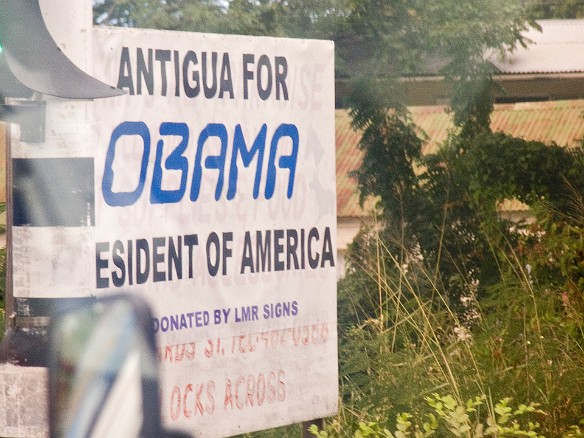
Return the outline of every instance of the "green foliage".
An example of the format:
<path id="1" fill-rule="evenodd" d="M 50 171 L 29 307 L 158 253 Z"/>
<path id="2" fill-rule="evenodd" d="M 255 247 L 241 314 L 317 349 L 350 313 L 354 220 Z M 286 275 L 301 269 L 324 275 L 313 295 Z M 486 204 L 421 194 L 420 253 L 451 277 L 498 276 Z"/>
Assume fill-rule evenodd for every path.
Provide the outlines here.
<path id="1" fill-rule="evenodd" d="M 361 201 L 372 195 L 379 196 L 380 206 L 385 213 L 384 219 L 388 225 L 387 229 L 400 230 L 394 237 L 397 243 L 401 245 L 404 238 L 409 234 L 407 229 L 409 220 L 414 216 L 419 207 L 416 196 L 416 188 L 418 184 L 418 177 L 415 172 L 415 166 L 420 160 L 422 142 L 416 134 L 414 125 L 402 116 L 392 113 L 381 113 L 377 111 L 367 113 L 367 109 L 361 108 L 352 110 L 354 124 L 359 128 L 366 126 L 359 147 L 366 152 L 360 169 L 353 173 L 357 178 L 361 195 Z M 399 210 L 392 207 L 400 205 Z"/>
<path id="2" fill-rule="evenodd" d="M 546 149 L 544 144 L 523 144 L 517 139 L 505 139 L 490 131 L 489 122 L 492 109 L 492 66 L 485 61 L 485 52 L 504 53 L 526 43 L 521 34 L 530 24 L 520 3 L 500 0 L 423 2 L 414 0 L 382 2 L 371 0 L 354 0 L 350 14 L 354 32 L 369 44 L 379 69 L 369 69 L 368 74 L 383 71 L 383 80 L 371 78 L 357 82 L 349 101 L 354 127 L 363 133 L 360 145 L 365 155 L 360 168 L 355 171 L 362 199 L 377 196 L 383 243 L 402 266 L 410 256 L 422 259 L 432 281 L 448 292 L 453 308 L 459 305 L 461 297 L 482 292 L 499 278 L 497 255 L 491 249 L 493 239 L 513 239 L 497 219 L 496 204 L 509 196 L 532 201 L 534 196 L 553 196 L 559 191 L 558 178 L 563 178 L 561 165 L 577 176 L 581 166 L 572 163 L 562 148 Z M 457 130 L 437 154 L 421 157 L 424 137 L 408 118 L 407 112 L 400 103 L 396 77 L 406 74 L 417 74 L 415 67 L 431 64 L 440 59 L 440 73 L 454 84 L 451 105 Z M 520 168 L 512 168 L 518 154 L 526 164 Z M 381 260 L 380 265 L 391 266 L 389 262 Z M 542 166 L 547 173 L 540 173 Z"/>
<path id="3" fill-rule="evenodd" d="M 477 396 L 462 403 L 458 402 L 455 398 L 449 395 L 443 396 L 435 393 L 425 398 L 425 412 L 414 415 L 406 412 L 397 414 L 391 432 L 387 427 L 383 427 L 378 421 L 360 421 L 353 435 L 354 438 L 404 438 L 408 437 L 421 438 L 436 436 L 473 437 L 521 437 L 544 438 L 540 433 L 541 426 L 535 418 L 544 416 L 545 412 L 540 409 L 536 403 L 520 404 L 514 408 L 511 404 L 511 398 L 502 399 L 492 407 L 485 396 Z M 317 438 L 331 438 L 337 435 L 331 426 L 326 430 L 319 430 L 315 425 L 308 430 Z M 579 426 L 573 426 L 565 436 L 579 436 L 574 434 L 580 433 Z"/>
<path id="4" fill-rule="evenodd" d="M 526 3 L 531 16 L 536 19 L 561 19 L 584 18 L 584 4 L 579 0 L 528 0 Z"/>
<path id="5" fill-rule="evenodd" d="M 477 438 L 487 436 L 501 437 L 518 436 L 538 438 L 543 438 L 538 432 L 539 426 L 538 422 L 526 421 L 520 422 L 526 414 L 535 413 L 544 414 L 533 402 L 529 405 L 521 404 L 515 409 L 509 406 L 510 398 L 504 399 L 497 403 L 494 408 L 494 415 L 481 414 L 481 408 L 488 412 L 484 397 L 476 397 L 461 405 L 451 395 L 443 396 L 434 394 L 425 398 L 427 405 L 431 408 L 431 412 L 424 415 L 418 422 L 413 415 L 406 413 L 401 413 L 396 416 L 395 430 L 392 434 L 387 428 L 382 429 L 377 422 L 359 423 L 359 428 L 354 434 L 355 438 L 371 437 L 376 438 L 403 438 L 411 436 L 418 438 L 428 437 L 434 435 L 460 437 L 464 436 Z M 316 436 L 329 436 L 319 435 L 319 431 L 312 430 Z"/>
<path id="6" fill-rule="evenodd" d="M 425 262 L 427 271 L 435 270 L 434 281 L 441 283 L 455 301 L 475 289 L 481 294 L 500 279 L 499 256 L 492 248 L 497 241 L 518 242 L 522 235 L 512 231 L 507 223 L 500 220 L 496 207 L 506 199 L 517 199 L 535 208 L 545 200 L 556 213 L 543 223 L 557 223 L 558 212 L 568 212 L 577 209 L 573 214 L 582 216 L 582 208 L 578 211 L 573 200 L 584 191 L 584 151 L 583 147 L 568 148 L 515 138 L 504 134 L 485 131 L 468 136 L 461 130 L 450 138 L 437 153 L 420 157 L 422 141 L 417 135 L 416 128 L 405 118 L 391 111 L 384 113 L 377 107 L 364 104 L 361 109 L 353 110 L 355 125 L 365 130 L 360 146 L 366 153 L 360 169 L 356 173 L 362 198 L 378 195 L 383 227 L 381 238 L 392 254 L 403 260 L 405 253 L 418 254 Z M 581 223 L 562 227 L 562 232 L 579 235 Z M 572 254 L 573 264 L 580 253 L 577 247 Z"/>
<path id="7" fill-rule="evenodd" d="M 153 28 L 171 30 L 180 30 L 204 32 L 218 32 L 224 25 L 225 14 L 223 6 L 217 0 L 160 0 L 155 2 L 134 0 L 102 0 L 94 2 L 94 23 L 128 27 Z"/>
<path id="8" fill-rule="evenodd" d="M 346 25 L 346 13 L 348 5 L 348 0 L 301 0 L 273 1 L 231 0 L 227 9 L 228 27 L 225 31 L 229 33 L 312 38 L 330 38 Z"/>
<path id="9" fill-rule="evenodd" d="M 538 435 L 553 436 L 575 433 L 584 409 L 584 324 L 580 303 L 584 295 L 579 268 L 581 263 L 582 233 L 574 231 L 583 218 L 574 208 L 574 214 L 562 224 L 554 222 L 558 231 L 541 234 L 534 242 L 501 239 L 487 240 L 499 264 L 499 280 L 487 287 L 482 297 L 469 295 L 461 307 L 453 306 L 449 290 L 443 289 L 443 283 L 435 283 L 423 260 L 407 255 L 405 265 L 389 252 L 382 239 L 384 235 L 377 227 L 364 234 L 352 246 L 359 258 L 351 257 L 349 273 L 339 284 L 340 355 L 342 400 L 341 426 L 333 424 L 331 429 L 338 432 L 337 436 L 347 436 L 341 430 L 356 430 L 360 421 L 372 429 L 370 422 L 378 423 L 380 430 L 395 430 L 389 420 L 406 411 L 418 419 L 426 415 L 421 408 L 432 393 L 451 393 L 451 398 L 439 401 L 445 406 L 462 405 L 479 391 L 480 399 L 534 401 L 545 414 L 538 414 Z M 507 435 L 521 431 L 530 431 L 528 422 L 518 431 L 512 423 L 504 431 Z M 498 409 L 487 407 L 506 421 L 506 406 L 502 404 Z M 460 276 L 463 282 L 469 282 L 468 273 Z"/>
<path id="10" fill-rule="evenodd" d="M 404 76 L 415 76 L 433 74 L 443 75 L 453 86 L 451 104 L 456 125 L 462 127 L 464 132 L 478 132 L 489 129 L 488 121 L 492 106 L 490 94 L 494 85 L 491 79 L 493 68 L 485 59 L 485 53 L 498 53 L 502 56 L 525 42 L 521 32 L 536 24 L 527 20 L 527 14 L 520 1 L 496 0 L 463 1 L 445 0 L 430 2 L 422 0 L 353 0 L 350 16 L 352 27 L 353 40 L 350 48 L 372 54 L 365 61 L 362 71 L 369 77 L 398 78 Z M 384 106 L 392 107 L 391 99 Z"/>
<path id="11" fill-rule="evenodd" d="M 94 2 L 94 23 L 107 25 L 187 31 L 227 33 L 314 38 L 329 38 L 346 24 L 347 0 L 290 0 L 284 1 L 256 0 L 231 0 L 227 2 L 216 0 L 168 0 L 152 2 L 132 0 L 102 0 Z"/>

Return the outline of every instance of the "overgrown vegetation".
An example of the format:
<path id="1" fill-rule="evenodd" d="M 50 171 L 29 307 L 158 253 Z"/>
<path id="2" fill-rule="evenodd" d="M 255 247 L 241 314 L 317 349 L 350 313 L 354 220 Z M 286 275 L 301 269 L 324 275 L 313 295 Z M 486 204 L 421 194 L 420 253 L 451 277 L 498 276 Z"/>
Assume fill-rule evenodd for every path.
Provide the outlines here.
<path id="1" fill-rule="evenodd" d="M 453 298 L 416 254 L 407 254 L 408 263 L 404 264 L 391 253 L 377 230 L 372 229 L 360 238 L 370 253 L 369 263 L 363 264 L 364 257 L 353 259 L 352 271 L 340 285 L 341 360 L 343 401 L 341 415 L 329 424 L 327 432 L 333 436 L 353 436 L 353 432 L 361 430 L 360 422 L 372 422 L 381 428 L 395 431 L 396 420 L 406 413 L 419 421 L 430 413 L 425 400 L 435 394 L 450 395 L 458 405 L 463 406 L 478 395 L 485 403 L 479 417 L 469 423 L 473 432 L 477 421 L 485 423 L 496 414 L 496 402 L 510 398 L 517 404 L 537 403 L 540 408 L 529 417 L 539 424 L 537 434 L 545 436 L 567 436 L 577 428 L 584 412 L 584 374 L 581 271 L 582 256 L 574 256 L 581 248 L 582 233 L 572 233 L 577 221 L 555 226 L 538 235 L 526 234 L 513 241 L 498 238 L 489 241 L 500 267 L 498 280 L 486 289 L 482 297 L 477 296 L 471 279 L 461 273 L 461 282 L 469 287 L 458 306 L 451 305 Z M 481 436 L 468 430 L 462 436 Z"/>
<path id="2" fill-rule="evenodd" d="M 326 436 L 445 436 L 577 436 L 584 411 L 584 333 L 583 329 L 584 271 L 584 148 L 569 148 L 518 139 L 489 130 L 490 101 L 488 91 L 478 90 L 480 96 L 466 95 L 466 105 L 453 106 L 457 127 L 435 155 L 421 156 L 421 135 L 399 106 L 376 105 L 376 98 L 359 92 L 352 109 L 355 127 L 363 130 L 364 163 L 356 173 L 363 198 L 370 195 L 378 197 L 377 221 L 362 231 L 351 247 L 348 274 L 339 284 L 339 307 L 342 408 L 339 417 L 327 424 Z M 534 221 L 512 223 L 501 219 L 497 206 L 507 199 L 517 199 L 530 206 Z M 523 406 L 539 406 L 529 413 L 529 422 L 509 426 L 496 422 L 502 404 L 510 401 Z M 443 405 L 446 397 L 454 408 L 441 428 L 436 422 L 436 399 Z M 467 400 L 481 400 L 482 411 L 471 421 L 466 410 Z M 459 428 L 453 428 L 455 411 Z"/>

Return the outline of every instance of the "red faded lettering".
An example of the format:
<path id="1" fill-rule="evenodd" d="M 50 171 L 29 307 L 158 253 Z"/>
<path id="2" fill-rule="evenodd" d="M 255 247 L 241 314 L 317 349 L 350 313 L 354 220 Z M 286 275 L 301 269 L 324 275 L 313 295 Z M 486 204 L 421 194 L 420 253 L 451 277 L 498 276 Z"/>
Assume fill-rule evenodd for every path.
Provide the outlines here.
<path id="1" fill-rule="evenodd" d="M 201 396 L 203 392 L 204 386 L 204 385 L 200 384 L 202 385 L 197 385 L 197 391 L 195 405 L 196 410 L 203 416 L 205 412 L 205 410 L 201 401 Z"/>
<path id="2" fill-rule="evenodd" d="M 235 409 L 242 410 L 246 408 L 261 407 L 266 403 L 271 404 L 285 401 L 286 395 L 285 374 L 284 370 L 279 370 L 266 373 L 250 374 L 246 376 L 238 376 L 234 379 L 227 379 L 225 387 L 224 408 L 226 411 Z"/>
<path id="3" fill-rule="evenodd" d="M 172 350 L 173 346 L 171 345 L 167 345 L 165 349 L 165 353 L 164 358 L 165 362 L 168 359 L 171 363 L 172 361 L 173 355 Z"/>
<path id="4" fill-rule="evenodd" d="M 267 400 L 270 404 L 274 402 L 276 398 L 275 375 L 276 377 L 275 372 L 271 371 L 269 375 L 268 380 L 268 387 Z"/>
<path id="5" fill-rule="evenodd" d="M 227 378 L 225 388 L 224 407 L 226 411 L 229 406 L 232 410 L 233 408 L 233 397 L 231 381 L 232 380 L 228 379 Z"/>
<path id="6" fill-rule="evenodd" d="M 208 382 L 207 387 L 207 396 L 208 402 L 206 405 L 206 410 L 208 414 L 208 415 L 212 415 L 215 411 L 215 399 L 214 395 L 215 389 L 215 382 L 211 380 L 211 381 Z"/>
<path id="7" fill-rule="evenodd" d="M 239 378 L 238 376 L 235 386 L 235 399 L 237 408 L 242 409 L 244 405 L 240 398 L 239 393 L 240 395 L 240 386 L 244 384 L 245 382 L 245 378 L 241 376 Z"/>
<path id="8" fill-rule="evenodd" d="M 266 392 L 266 384 L 265 377 L 262 373 L 258 375 L 257 384 L 257 404 L 258 406 L 262 406 L 265 400 Z"/>
<path id="9" fill-rule="evenodd" d="M 250 406 L 254 406 L 254 396 L 256 392 L 256 383 L 255 378 L 253 375 L 249 375 L 247 379 L 247 392 L 246 403 Z"/>
<path id="10" fill-rule="evenodd" d="M 210 380 L 205 383 L 194 384 L 187 384 L 183 391 L 176 385 L 171 393 L 170 408 L 171 420 L 176 421 L 182 416 L 187 419 L 195 417 L 199 414 L 200 416 L 211 415 L 215 412 L 215 399 L 214 392 L 216 386 L 214 380 Z"/>
<path id="11" fill-rule="evenodd" d="M 183 411 L 185 418 L 191 418 L 192 414 L 192 411 L 188 409 L 188 402 L 187 400 L 189 393 L 193 391 L 192 384 L 188 384 L 186 387 L 184 392 L 183 403 L 184 408 Z"/>
<path id="12" fill-rule="evenodd" d="M 285 380 L 285 374 L 284 370 L 279 370 L 278 375 L 278 400 L 280 401 L 284 401 L 286 397 L 286 388 L 284 378 Z"/>
<path id="13" fill-rule="evenodd" d="M 176 363 L 187 361 L 193 361 L 196 357 L 204 358 L 225 357 L 225 355 L 240 355 L 269 350 L 298 348 L 323 345 L 329 342 L 329 324 L 322 323 L 261 332 L 231 336 L 231 348 L 225 338 L 206 339 L 200 350 L 202 354 L 196 355 L 196 342 L 173 345 L 167 345 L 158 349 L 157 354 L 159 362 Z"/>
<path id="14" fill-rule="evenodd" d="M 195 356 L 196 349 L 196 345 L 194 342 L 190 342 L 189 344 L 190 350 L 187 350 L 186 354 L 187 358 L 187 359 L 192 360 Z"/>
<path id="15" fill-rule="evenodd" d="M 302 343 L 307 346 L 310 340 L 310 330 L 308 326 L 303 326 L 302 329 Z"/>
<path id="16" fill-rule="evenodd" d="M 157 357 L 159 362 L 165 361 L 171 363 L 176 362 L 180 362 L 186 359 L 191 361 L 195 358 L 196 346 L 195 342 L 191 342 L 187 344 L 181 344 L 175 345 L 169 344 L 158 350 Z"/>
<path id="17" fill-rule="evenodd" d="M 170 410 L 171 418 L 174 422 L 179 418 L 181 409 L 180 388 L 177 386 L 175 386 L 172 391 L 171 395 L 170 406 Z"/>
<path id="18" fill-rule="evenodd" d="M 209 358 L 215 355 L 223 356 L 225 352 L 220 338 L 216 339 L 207 339 L 207 345 L 204 350 L 204 352 L 205 356 Z"/>
<path id="19" fill-rule="evenodd" d="M 213 341 L 210 339 L 207 340 L 207 345 L 204 350 L 204 352 L 205 356 L 209 358 L 210 357 L 213 355 Z"/>

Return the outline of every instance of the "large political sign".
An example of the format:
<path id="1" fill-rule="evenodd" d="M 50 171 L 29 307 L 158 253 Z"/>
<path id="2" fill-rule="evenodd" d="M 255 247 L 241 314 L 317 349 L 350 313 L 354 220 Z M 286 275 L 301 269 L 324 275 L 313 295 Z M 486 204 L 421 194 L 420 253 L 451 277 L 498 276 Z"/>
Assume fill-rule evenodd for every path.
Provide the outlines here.
<path id="1" fill-rule="evenodd" d="M 15 147 L 15 198 L 29 196 L 31 184 L 38 186 L 39 198 L 29 206 L 51 197 L 64 202 L 66 214 L 35 214 L 36 207 L 14 214 L 14 294 L 18 297 L 72 297 L 127 292 L 145 297 L 153 307 L 162 376 L 162 413 L 166 426 L 193 432 L 198 436 L 225 436 L 332 415 L 337 411 L 335 144 L 334 133 L 334 50 L 331 42 L 123 29 L 95 28 L 93 38 L 93 76 L 124 89 L 127 95 L 91 102 L 91 130 L 84 130 L 73 154 L 58 141 L 40 153 L 24 146 Z M 66 118 L 75 110 L 62 105 L 56 111 L 62 112 L 64 129 L 79 129 Z M 61 188 L 53 188 L 54 175 L 61 175 Z M 50 207 L 59 211 L 58 200 Z"/>

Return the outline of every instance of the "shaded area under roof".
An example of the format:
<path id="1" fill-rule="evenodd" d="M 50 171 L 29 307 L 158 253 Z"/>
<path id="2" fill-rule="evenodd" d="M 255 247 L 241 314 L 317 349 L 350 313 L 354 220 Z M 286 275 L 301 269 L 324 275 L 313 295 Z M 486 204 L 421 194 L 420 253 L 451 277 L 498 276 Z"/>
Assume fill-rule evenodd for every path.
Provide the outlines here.
<path id="1" fill-rule="evenodd" d="M 563 146 L 576 146 L 584 136 L 584 100 L 571 100 L 567 101 L 557 101 L 504 104 L 496 105 L 491 118 L 492 131 L 505 133 L 528 140 L 534 140 L 549 143 L 554 142 Z M 350 172 L 358 168 L 362 158 L 362 153 L 358 148 L 360 134 L 352 129 L 350 116 L 346 110 L 337 110 L 335 119 L 336 127 L 336 166 L 337 188 L 337 217 L 352 217 L 369 216 L 359 205 L 359 197 L 356 180 L 349 176 Z M 453 127 L 451 117 L 444 106 L 424 106 L 410 108 L 415 123 L 427 134 L 430 139 L 424 149 L 425 154 L 435 152 L 439 144 L 445 140 L 449 131 Z"/>

